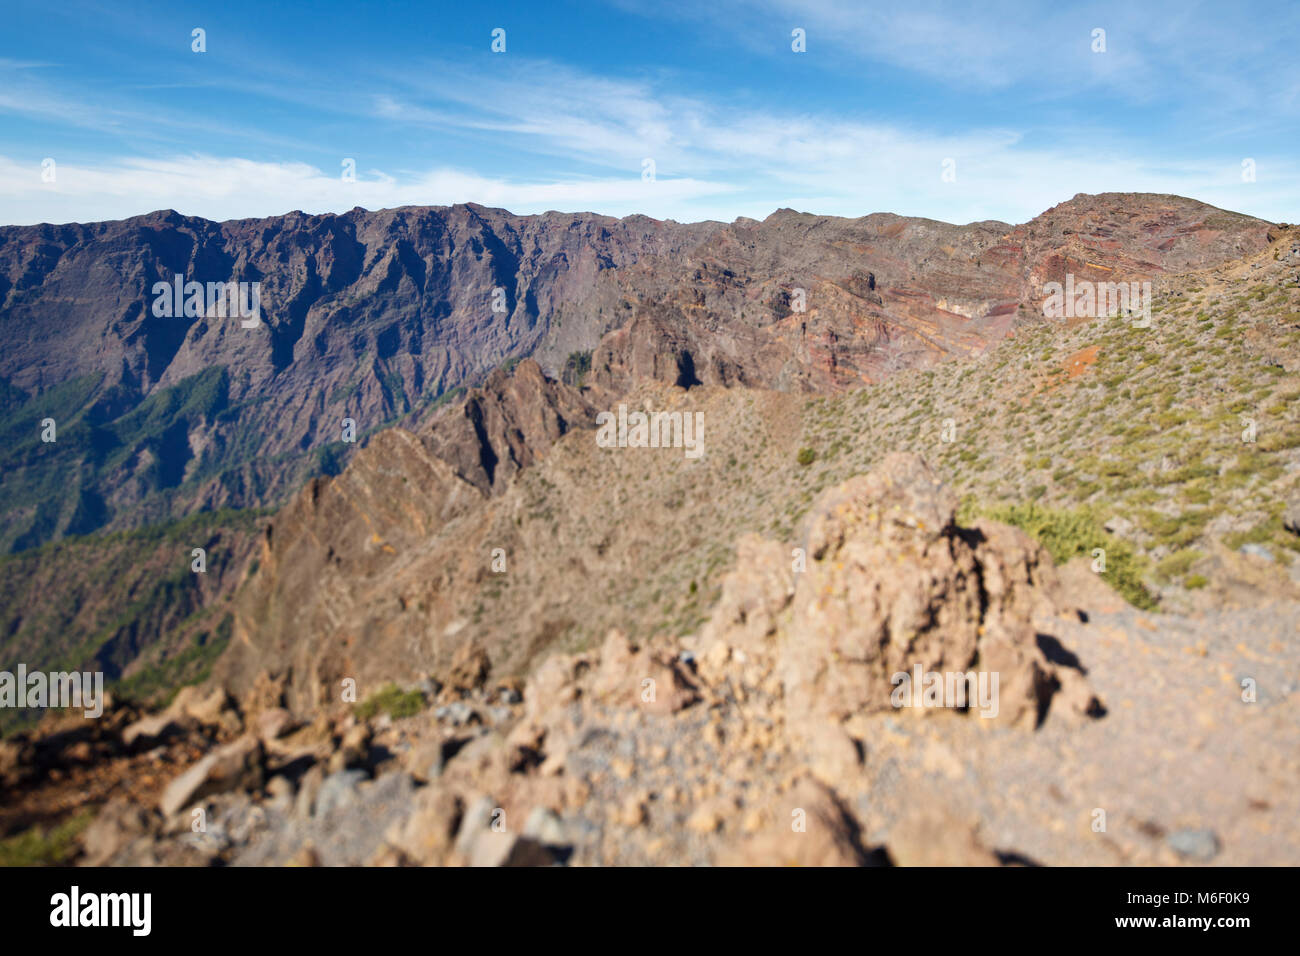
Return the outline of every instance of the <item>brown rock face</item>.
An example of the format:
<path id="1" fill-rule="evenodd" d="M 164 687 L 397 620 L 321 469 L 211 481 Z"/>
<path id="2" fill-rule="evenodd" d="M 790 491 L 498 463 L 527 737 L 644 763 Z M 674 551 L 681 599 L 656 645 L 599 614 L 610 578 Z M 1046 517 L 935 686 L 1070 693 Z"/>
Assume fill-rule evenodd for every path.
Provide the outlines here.
<path id="1" fill-rule="evenodd" d="M 833 792 L 815 780 L 804 778 L 788 793 L 772 801 L 769 814 L 756 833 L 742 841 L 722 859 L 723 865 L 760 866 L 865 866 L 873 860 L 861 845 L 857 824 Z"/>
<path id="2" fill-rule="evenodd" d="M 0 321 L 18 333 L 0 342 L 0 381 L 7 410 L 28 404 L 35 428 L 42 396 L 58 387 L 59 444 L 43 447 L 23 425 L 21 453 L 0 463 L 37 486 L 56 473 L 66 494 L 55 502 L 15 501 L 0 518 L 0 547 L 27 548 L 55 537 L 179 516 L 201 507 L 245 506 L 282 501 L 321 467 L 321 449 L 346 459 L 352 448 L 339 444 L 343 419 L 353 419 L 358 435 L 426 412 L 431 401 L 453 387 L 477 382 L 508 359 L 536 355 L 553 371 L 628 318 L 611 274 L 650 256 L 676 260 L 722 224 L 683 225 L 635 216 L 622 220 L 586 214 L 521 217 L 473 204 L 314 216 L 299 214 L 217 223 L 165 211 L 109 223 L 0 227 Z M 261 323 L 245 329 L 237 317 L 156 317 L 154 286 L 179 276 L 201 283 L 241 281 L 260 283 Z M 102 452 L 111 437 L 124 441 L 105 465 Z"/>
<path id="3" fill-rule="evenodd" d="M 339 700 L 343 678 L 362 681 L 361 696 L 366 696 L 369 677 L 393 673 L 396 660 L 404 662 L 403 670 L 438 664 L 452 667 L 451 677 L 470 686 L 485 680 L 489 663 L 461 641 L 460 628 L 448 613 L 458 595 L 455 580 L 478 583 L 491 573 L 491 552 L 462 546 L 483 518 L 484 503 L 572 428 L 594 425 L 595 410 L 580 390 L 545 378 L 536 363 L 525 359 L 511 374 L 495 373 L 484 388 L 470 390 L 463 403 L 438 415 L 417 435 L 398 428 L 379 433 L 338 478 L 313 480 L 272 522 L 263 541 L 259 572 L 238 604 L 235 647 L 222 663 L 222 676 L 243 696 L 261 674 L 272 673 L 285 683 L 286 704 L 296 712 Z M 446 562 L 427 552 L 436 531 L 464 522 L 467 537 L 442 541 Z M 418 629 L 383 600 L 397 588 L 397 607 L 418 613 Z M 410 568 L 436 566 L 441 579 L 428 581 Z M 394 579 L 411 573 L 406 585 L 397 585 Z M 457 649 L 462 656 L 447 663 Z"/>
<path id="4" fill-rule="evenodd" d="M 1078 196 L 1019 226 L 989 221 L 962 226 L 885 214 L 846 220 L 779 210 L 761 223 L 742 219 L 709 235 L 682 263 L 650 258 L 619 274 L 635 315 L 604 338 L 591 361 L 595 380 L 619 390 L 641 377 L 677 384 L 745 385 L 795 391 L 833 391 L 880 380 L 897 371 L 983 351 L 1020 323 L 1040 321 L 1044 284 L 1073 274 L 1078 281 L 1133 281 L 1216 263 L 1260 250 L 1267 245 L 1268 224 L 1178 197 L 1114 193 Z"/>
<path id="5" fill-rule="evenodd" d="M 410 432 L 394 429 L 377 436 L 338 479 L 315 479 L 285 508 L 267 530 L 260 557 L 261 570 L 252 582 L 236 616 L 235 645 L 224 661 L 233 688 L 244 695 L 260 673 L 269 670 L 291 682 L 287 703 L 295 712 L 324 702 L 326 694 L 340 700 L 339 680 L 359 676 L 353 665 L 355 634 L 338 633 L 334 616 L 350 595 L 383 586 L 399 555 L 409 554 L 432 529 L 465 512 L 482 495 Z M 322 594 L 332 590 L 338 596 L 333 601 L 303 603 L 300 596 Z M 249 642 L 250 628 L 257 634 L 256 648 Z"/>
<path id="6" fill-rule="evenodd" d="M 501 368 L 492 373 L 482 387 L 472 390 L 464 401 L 437 418 L 427 441 L 431 450 L 454 467 L 457 475 L 487 494 L 503 486 L 522 469 L 532 464 L 539 454 L 574 427 L 593 428 L 597 411 L 581 391 L 545 377 L 536 361 L 522 360 L 511 375 Z"/>

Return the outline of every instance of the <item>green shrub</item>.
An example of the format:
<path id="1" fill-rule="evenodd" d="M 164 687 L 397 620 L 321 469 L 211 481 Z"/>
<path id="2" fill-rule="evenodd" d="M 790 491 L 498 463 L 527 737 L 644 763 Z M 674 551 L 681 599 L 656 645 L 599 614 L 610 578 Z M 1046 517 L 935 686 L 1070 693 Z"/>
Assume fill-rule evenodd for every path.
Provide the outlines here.
<path id="1" fill-rule="evenodd" d="M 36 826 L 0 841 L 0 866 L 7 867 L 30 866 L 63 866 L 69 863 L 76 851 L 76 837 L 90 824 L 95 812 L 87 810 L 48 829 Z"/>
<path id="2" fill-rule="evenodd" d="M 395 720 L 413 716 L 425 708 L 425 698 L 419 690 L 403 691 L 394 683 L 389 683 L 373 694 L 364 702 L 355 707 L 354 712 L 359 719 L 367 720 L 372 718 L 382 711 Z"/>
<path id="3" fill-rule="evenodd" d="M 1031 502 L 981 508 L 977 514 L 1017 527 L 1042 544 L 1057 564 L 1062 564 L 1077 556 L 1091 557 L 1094 549 L 1104 549 L 1106 557 L 1105 580 L 1133 606 L 1151 611 L 1157 604 L 1143 582 L 1143 563 L 1128 544 L 1109 535 L 1091 512 L 1085 508 L 1070 510 L 1048 508 Z"/>
<path id="4" fill-rule="evenodd" d="M 1182 577 L 1187 574 L 1193 564 L 1203 556 L 1202 552 L 1192 549 L 1186 549 L 1171 553 L 1156 564 L 1155 574 L 1157 579 L 1168 582 Z"/>
<path id="5" fill-rule="evenodd" d="M 566 360 L 561 379 L 568 384 L 578 386 L 582 385 L 586 375 L 591 371 L 592 350 L 570 352 Z"/>
<path id="6" fill-rule="evenodd" d="M 812 464 L 816 459 L 816 454 L 815 450 L 809 447 L 805 447 L 800 449 L 797 455 L 797 462 L 802 466 L 807 466 Z"/>

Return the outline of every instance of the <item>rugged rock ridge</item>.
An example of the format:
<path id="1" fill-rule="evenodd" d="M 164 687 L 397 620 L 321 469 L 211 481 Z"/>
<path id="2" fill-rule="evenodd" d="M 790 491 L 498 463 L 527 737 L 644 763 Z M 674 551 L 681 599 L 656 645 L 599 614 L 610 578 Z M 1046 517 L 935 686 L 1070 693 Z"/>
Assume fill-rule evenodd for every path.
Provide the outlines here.
<path id="1" fill-rule="evenodd" d="M 149 863 L 969 863 L 1275 863 L 1299 859 L 1297 772 L 1295 589 L 1293 498 L 1299 442 L 1294 404 L 1299 245 L 1288 229 L 1263 253 L 1166 283 L 1139 348 L 1127 321 L 1024 330 L 992 355 L 833 397 L 645 380 L 623 395 L 556 385 L 528 361 L 418 426 L 379 433 L 340 477 L 315 483 L 275 520 L 240 608 L 236 642 L 211 693 L 186 690 L 163 715 L 118 707 L 88 734 L 53 727 L 0 744 L 5 828 L 51 805 L 63 811 L 116 794 L 81 840 L 87 861 Z M 1124 530 L 1096 542 L 1088 528 L 1063 528 L 1081 557 L 1097 542 L 1112 549 L 1106 574 L 1077 557 L 1058 571 L 1025 535 L 994 522 L 956 520 L 953 497 L 917 455 L 887 455 L 889 448 L 921 449 L 962 492 L 990 501 L 1078 502 L 1047 450 L 1062 449 L 1091 478 L 1142 476 L 1138 487 L 1103 482 L 1107 506 L 1185 549 L 1203 525 L 1212 551 L 1163 575 L 1210 571 L 1216 593 L 1191 616 L 1135 611 L 1102 582 L 1123 582 Z M 706 453 L 695 461 L 661 450 L 598 447 L 585 416 L 613 399 L 635 408 L 704 412 Z M 990 670 L 1001 675 L 997 719 L 953 707 L 895 707 L 892 676 L 914 670 Z M 1242 452 L 1240 410 L 1262 412 L 1257 447 Z M 518 469 L 495 485 L 481 466 L 485 451 Z M 962 407 L 961 442 L 940 442 L 937 425 Z M 1220 559 L 1254 566 L 1233 608 L 1230 567 Z M 208 812 L 209 833 L 192 835 L 184 808 L 200 803 Z M 356 678 L 361 708 L 338 698 L 343 677 Z M 1163 492 L 1168 511 L 1150 512 L 1147 487 Z M 501 809 L 510 825 L 499 834 L 486 823 Z"/>
<path id="2" fill-rule="evenodd" d="M 314 478 L 268 526 L 262 545 L 259 572 L 249 584 L 236 616 L 234 648 L 221 665 L 232 687 L 247 691 L 270 660 L 286 682 L 294 709 L 309 710 L 321 704 L 345 675 L 364 681 L 382 672 L 399 652 L 413 668 L 435 663 L 444 636 L 438 632 L 465 589 L 481 585 L 486 573 L 481 548 L 469 543 L 482 538 L 486 502 L 572 428 L 593 428 L 596 411 L 581 390 L 545 378 L 535 362 L 524 359 L 512 373 L 495 372 L 484 387 L 470 390 L 461 403 L 443 410 L 419 435 L 397 428 L 378 433 L 338 478 Z M 411 567 L 432 568 L 437 576 L 417 593 L 397 594 L 396 602 L 413 616 L 400 622 L 347 618 L 347 612 L 360 605 L 374 615 L 394 598 L 389 588 Z M 382 648 L 385 631 L 397 642 Z"/>
<path id="3" fill-rule="evenodd" d="M 678 257 L 721 224 L 680 225 L 636 217 L 549 214 L 530 218 L 472 205 L 250 220 L 215 223 L 166 211 L 113 223 L 0 228 L 0 322 L 7 333 L 0 351 L 0 391 L 8 455 L 2 465 L 15 490 L 0 523 L 0 543 L 24 548 L 54 537 L 180 516 L 198 508 L 257 505 L 278 501 L 331 464 L 318 456 L 346 460 L 350 448 L 339 442 L 343 418 L 353 418 L 361 434 L 428 411 L 429 404 L 453 386 L 471 384 L 512 357 L 547 355 L 553 368 L 625 319 L 618 287 L 607 275 L 649 256 Z M 261 282 L 262 324 L 246 330 L 237 318 L 156 318 L 151 311 L 153 285 L 179 275 L 198 282 Z M 59 422 L 59 443 L 41 444 L 38 423 L 47 415 Z"/>
<path id="4" fill-rule="evenodd" d="M 458 476 L 486 493 L 502 489 L 520 470 L 532 464 L 540 454 L 572 428 L 594 428 L 597 410 L 585 392 L 547 378 L 535 361 L 526 358 L 510 373 L 501 368 L 492 373 L 482 387 L 471 390 L 467 397 L 434 419 L 427 440 L 434 453 L 452 465 Z"/>
<path id="5" fill-rule="evenodd" d="M 507 359 L 533 356 L 555 378 L 572 354 L 593 351 L 592 381 L 621 392 L 644 376 L 671 383 L 736 384 L 796 391 L 834 391 L 986 348 L 1019 321 L 1034 319 L 1041 284 L 1072 270 L 1082 278 L 1135 278 L 1202 265 L 1263 248 L 1267 224 L 1178 197 L 1108 194 L 1078 197 L 1021 226 L 985 222 L 961 226 L 881 214 L 850 220 L 779 211 L 764 221 L 689 224 L 559 213 L 522 217 L 476 205 L 404 209 L 213 223 L 166 211 L 113 223 L 0 228 L 0 402 L 11 503 L 0 520 L 0 542 L 12 549 L 104 527 L 125 527 L 213 507 L 258 505 L 281 501 L 309 475 L 339 469 L 351 450 L 339 442 L 342 419 L 353 418 L 362 433 L 426 415 L 429 403 L 456 385 L 476 383 Z M 245 330 L 236 319 L 154 317 L 151 287 L 178 274 L 197 281 L 261 282 L 262 325 Z M 37 424 L 47 416 L 60 422 L 60 443 L 41 444 Z"/>
<path id="6" fill-rule="evenodd" d="M 851 220 L 780 210 L 760 223 L 744 219 L 708 236 L 683 265 L 648 259 L 627 273 L 642 303 L 634 320 L 605 338 L 592 361 L 598 380 L 617 388 L 646 375 L 667 382 L 749 386 L 826 392 L 878 381 L 899 370 L 985 350 L 1020 322 L 1040 320 L 1044 284 L 1073 273 L 1079 281 L 1132 281 L 1197 268 L 1259 251 L 1267 245 L 1268 224 L 1177 197 L 1142 194 L 1079 195 L 1021 226 L 986 221 L 962 226 L 879 213 Z M 651 283 L 642 273 L 676 272 Z"/>

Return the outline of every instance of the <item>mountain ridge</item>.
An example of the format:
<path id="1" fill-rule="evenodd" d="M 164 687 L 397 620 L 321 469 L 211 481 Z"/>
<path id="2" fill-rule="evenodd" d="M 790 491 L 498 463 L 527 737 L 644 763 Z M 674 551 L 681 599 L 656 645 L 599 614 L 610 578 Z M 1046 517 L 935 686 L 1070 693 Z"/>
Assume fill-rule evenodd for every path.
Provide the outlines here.
<path id="1" fill-rule="evenodd" d="M 343 419 L 352 418 L 361 433 L 422 416 L 439 395 L 482 380 L 497 366 L 530 355 L 553 377 L 572 359 L 591 353 L 591 380 L 620 391 L 642 376 L 828 393 L 983 349 L 1034 316 L 1042 284 L 1073 270 L 1081 277 L 1150 276 L 1262 249 L 1269 224 L 1180 197 L 1082 193 L 1025 224 L 980 223 L 962 226 L 880 213 L 853 219 L 776 211 L 763 222 L 680 224 L 648 218 L 549 213 L 522 217 L 478 204 L 213 222 L 168 211 L 103 224 L 0 227 L 0 384 L 11 445 L 3 463 L 15 501 L 0 519 L 0 545 L 14 551 L 68 534 L 135 526 L 208 508 L 276 505 L 309 475 L 345 462 L 354 448 L 341 441 Z M 220 317 L 161 318 L 150 313 L 150 289 L 179 275 L 191 282 L 259 282 L 265 322 L 252 329 Z M 64 430 L 64 445 L 38 445 L 35 425 L 49 416 Z M 218 390 L 204 404 L 185 404 L 197 384 Z"/>

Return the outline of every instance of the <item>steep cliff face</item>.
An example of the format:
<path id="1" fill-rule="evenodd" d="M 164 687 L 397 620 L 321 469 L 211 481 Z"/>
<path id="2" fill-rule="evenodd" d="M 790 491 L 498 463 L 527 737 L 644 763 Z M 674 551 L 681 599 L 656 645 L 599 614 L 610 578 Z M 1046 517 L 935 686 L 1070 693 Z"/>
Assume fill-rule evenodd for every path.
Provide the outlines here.
<path id="1" fill-rule="evenodd" d="M 493 521 L 504 514 L 493 501 L 522 469 L 538 462 L 555 442 L 571 431 L 592 429 L 597 410 L 583 391 L 545 378 L 535 361 L 524 359 L 510 375 L 501 370 L 415 433 L 398 428 L 381 431 L 337 478 L 315 478 L 271 521 L 262 543 L 259 572 L 243 594 L 236 617 L 234 649 L 222 666 L 232 685 L 246 691 L 258 673 L 266 670 L 287 678 L 292 702 L 300 708 L 315 706 L 344 677 L 366 680 L 388 672 L 397 659 L 414 669 L 447 662 L 440 652 L 443 638 L 454 637 L 466 624 L 459 616 L 475 603 L 477 590 L 519 556 L 509 537 L 492 533 Z"/>
<path id="2" fill-rule="evenodd" d="M 115 223 L 0 228 L 0 301 L 13 336 L 0 356 L 0 371 L 17 389 L 41 390 L 95 370 L 147 394 L 217 364 L 238 369 L 231 401 L 261 394 L 273 379 L 278 396 L 288 397 L 296 385 L 314 396 L 354 382 L 355 368 L 338 360 L 370 355 L 394 381 L 360 380 L 359 405 L 401 411 L 402 401 L 491 369 L 509 357 L 534 351 L 553 317 L 569 303 L 593 304 L 600 272 L 631 266 L 646 256 L 675 257 L 721 226 L 713 223 L 682 225 L 636 217 L 620 220 L 584 214 L 516 217 L 504 211 L 469 205 L 311 216 L 296 213 L 270 219 L 214 223 L 164 211 Z M 179 275 L 198 282 L 241 280 L 260 282 L 263 326 L 245 331 L 236 320 L 158 318 L 151 314 L 153 285 Z M 274 437 L 277 449 L 291 447 L 297 431 L 291 418 Z"/>
<path id="3" fill-rule="evenodd" d="M 592 403 L 593 394 L 546 378 L 536 362 L 526 358 L 510 373 L 501 368 L 492 373 L 482 387 L 471 390 L 464 400 L 449 406 L 435 415 L 427 437 L 429 448 L 452 466 L 458 476 L 488 495 L 505 487 L 518 472 L 534 463 L 542 452 L 571 429 L 594 427 L 598 410 Z"/>
<path id="4" fill-rule="evenodd" d="M 1111 194 L 1078 197 L 1019 227 L 987 222 L 960 226 L 883 214 L 849 220 L 780 211 L 764 220 L 689 224 L 559 213 L 522 217 L 472 204 L 214 223 L 165 211 L 118 222 L 0 229 L 0 427 L 7 507 L 0 519 L 0 546 L 15 551 L 72 533 L 138 525 L 206 508 L 279 503 L 312 474 L 338 472 L 355 447 L 340 442 L 343 419 L 352 418 L 359 433 L 426 420 L 431 404 L 453 387 L 477 383 L 505 361 L 530 356 L 556 378 L 572 354 L 592 352 L 590 382 L 621 392 L 644 377 L 676 384 L 745 385 L 791 391 L 831 392 L 986 349 L 1019 321 L 1035 321 L 1043 283 L 1073 272 L 1081 278 L 1138 278 L 1215 262 L 1264 247 L 1267 224 L 1177 197 Z M 185 281 L 259 283 L 261 320 L 255 326 L 209 309 L 186 318 L 154 315 L 154 286 Z M 40 441 L 41 421 L 57 422 L 57 443 Z"/>
<path id="5" fill-rule="evenodd" d="M 513 356 L 549 355 L 554 365 L 624 320 L 616 286 L 603 277 L 649 256 L 677 257 L 720 225 L 556 214 L 523 218 L 473 205 L 237 221 L 218 224 L 165 212 L 114 223 L 0 229 L 0 391 L 8 504 L 0 528 L 0 544 L 19 549 L 67 534 L 179 516 L 197 509 L 280 501 L 312 474 L 339 469 L 353 448 L 340 443 L 343 419 L 352 418 L 359 434 L 423 413 L 449 388 L 478 379 Z M 249 329 L 239 317 L 153 315 L 154 285 L 179 275 L 191 282 L 260 282 L 261 323 Z M 40 422 L 49 416 L 58 424 L 57 444 L 40 441 Z"/>
<path id="6" fill-rule="evenodd" d="M 315 478 L 283 509 L 265 532 L 259 557 L 260 571 L 244 590 L 236 618 L 232 646 L 219 668 L 234 688 L 247 692 L 260 669 L 293 676 L 295 706 L 304 709 L 323 703 L 322 689 L 342 676 L 356 677 L 374 651 L 384 647 L 387 627 L 375 621 L 373 627 L 358 620 L 351 611 L 366 596 L 384 592 L 387 611 L 405 610 L 405 601 L 390 592 L 396 570 L 417 558 L 439 531 L 473 509 L 483 495 L 431 452 L 419 437 L 400 429 L 390 429 L 375 438 L 338 478 Z M 402 648 L 418 660 L 422 634 L 408 632 Z"/>

